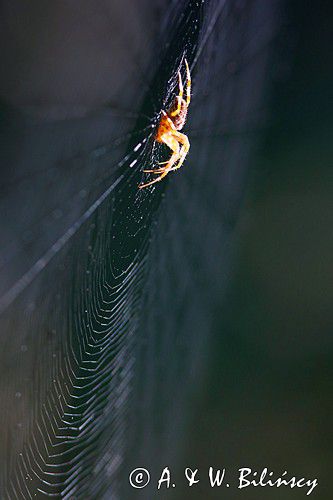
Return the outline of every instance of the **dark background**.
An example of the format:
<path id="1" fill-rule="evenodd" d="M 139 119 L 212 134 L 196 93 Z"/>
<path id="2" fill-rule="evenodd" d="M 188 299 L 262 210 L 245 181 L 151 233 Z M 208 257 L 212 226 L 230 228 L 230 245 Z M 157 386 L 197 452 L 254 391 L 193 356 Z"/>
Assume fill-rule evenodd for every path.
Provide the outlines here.
<path id="1" fill-rule="evenodd" d="M 67 0 L 45 7 L 42 2 L 3 2 L 1 38 L 1 250 L 1 498 L 43 498 L 51 494 L 68 498 L 222 498 L 304 498 L 305 490 L 248 489 L 239 491 L 232 485 L 241 466 L 318 479 L 320 485 L 311 496 L 330 499 L 332 388 L 332 163 L 330 17 L 326 2 L 226 1 L 200 54 L 200 47 L 223 2 L 150 2 L 82 2 L 80 7 Z M 140 169 L 164 155 L 151 149 L 153 134 L 146 126 L 156 124 L 159 110 L 170 105 L 178 67 L 184 50 L 193 70 L 193 95 L 186 132 L 192 144 L 185 168 L 155 189 L 138 196 Z M 182 470 L 187 466 L 204 470 L 211 465 L 229 470 L 231 489 L 213 493 L 204 482 L 190 490 L 182 486 Z M 147 466 L 154 482 L 166 464 L 175 472 L 177 489 L 157 494 L 154 485 L 140 492 L 127 487 L 130 468 Z M 148 144 L 135 155 L 132 148 L 145 138 Z M 88 211 L 115 182 L 114 186 L 92 213 Z M 128 166 L 136 158 L 136 168 Z"/>
<path id="2" fill-rule="evenodd" d="M 331 31 L 330 13 L 325 2 L 288 2 L 292 30 L 281 37 L 280 54 L 284 55 L 289 42 L 294 47 L 292 64 L 284 79 L 275 85 L 272 100 L 271 126 L 267 130 L 260 153 L 251 175 L 251 182 L 236 230 L 237 254 L 233 268 L 234 272 L 221 313 L 214 348 L 214 360 L 204 388 L 203 412 L 194 414 L 186 463 L 203 464 L 204 470 L 210 465 L 219 464 L 231 471 L 231 477 L 236 478 L 238 467 L 249 467 L 260 472 L 265 466 L 271 470 L 310 477 L 317 477 L 320 485 L 310 496 L 323 499 L 332 497 L 330 473 L 332 465 L 332 315 L 332 250 L 333 179 L 332 168 L 332 61 L 330 45 Z M 303 498 L 303 492 L 257 488 L 221 494 L 226 498 Z M 195 498 L 201 498 L 208 491 L 203 488 Z"/>

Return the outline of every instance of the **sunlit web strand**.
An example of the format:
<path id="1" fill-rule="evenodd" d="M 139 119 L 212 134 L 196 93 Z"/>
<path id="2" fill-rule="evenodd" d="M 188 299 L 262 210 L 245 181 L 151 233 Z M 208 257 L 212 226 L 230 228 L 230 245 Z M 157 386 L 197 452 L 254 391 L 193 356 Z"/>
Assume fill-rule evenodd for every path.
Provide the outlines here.
<path id="1" fill-rule="evenodd" d="M 39 258 L 36 262 L 0 299 L 0 315 L 17 297 L 35 278 L 64 246 L 83 224 L 88 219 L 115 188 L 123 178 L 122 174 L 79 218 L 52 246 L 43 256 Z"/>
<path id="2" fill-rule="evenodd" d="M 111 176 L 114 176 L 119 170 L 129 159 L 133 153 L 138 151 L 141 147 L 145 145 L 147 141 L 147 137 L 143 139 L 127 154 L 114 166 L 110 168 L 110 174 L 104 175 L 99 177 L 99 182 L 94 184 L 94 187 L 97 188 L 103 183 Z M 8 256 L 7 259 L 2 259 L 0 269 L 4 267 L 7 263 L 13 256 L 13 252 L 15 252 L 15 247 L 12 243 L 2 249 L 5 250 L 4 254 Z M 36 220 L 31 229 L 33 231 L 35 227 L 39 227 L 46 220 L 51 217 L 53 212 L 54 212 L 55 208 L 51 208 L 53 209 L 44 214 L 42 218 Z M 64 204 L 70 199 L 72 200 L 80 197 L 80 194 L 83 188 L 75 193 L 71 193 L 68 198 L 63 200 Z M 97 150 L 103 150 L 103 155 L 107 154 L 107 152 L 112 151 L 112 147 L 100 146 Z M 126 134 L 126 140 L 137 134 Z M 138 158 L 130 164 L 130 168 L 131 167 L 140 160 Z M 151 127 L 151 126 L 144 128 L 136 133 L 141 133 Z M 90 154 L 91 155 L 95 154 L 93 150 Z M 144 151 L 140 151 L 140 155 L 142 155 Z"/>

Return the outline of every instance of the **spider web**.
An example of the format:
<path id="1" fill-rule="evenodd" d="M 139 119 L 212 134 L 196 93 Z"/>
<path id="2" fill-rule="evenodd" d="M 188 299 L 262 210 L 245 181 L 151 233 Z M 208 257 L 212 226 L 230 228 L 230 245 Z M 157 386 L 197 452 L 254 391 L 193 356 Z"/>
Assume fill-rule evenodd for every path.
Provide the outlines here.
<path id="1" fill-rule="evenodd" d="M 279 2 L 204 0 L 172 3 L 161 24 L 156 56 L 142 82 L 144 91 L 140 105 L 125 112 L 111 107 L 94 117 L 72 122 L 52 122 L 18 127 L 21 118 L 9 116 L 5 129 L 6 145 L 21 144 L 24 154 L 14 157 L 15 172 L 22 172 L 20 166 L 29 158 L 32 165 L 26 175 L 8 173 L 1 187 L 3 228 L 1 296 L 0 300 L 2 343 L 1 425 L 4 430 L 0 439 L 1 487 L 4 498 L 138 498 L 139 492 L 128 490 L 127 479 L 131 464 L 149 464 L 153 472 L 157 455 L 161 464 L 181 457 L 191 389 L 200 383 L 209 354 L 209 339 L 227 280 L 232 232 L 242 199 L 248 168 L 267 117 L 267 71 L 279 25 Z M 160 183 L 142 191 L 136 187 L 146 177 L 142 170 L 165 158 L 168 152 L 153 141 L 161 110 L 169 107 L 177 90 L 177 72 L 187 57 L 193 77 L 193 96 L 185 129 L 192 146 L 183 168 Z M 35 193 L 41 193 L 40 200 L 34 201 Z M 71 142 L 65 140 L 70 130 Z"/>

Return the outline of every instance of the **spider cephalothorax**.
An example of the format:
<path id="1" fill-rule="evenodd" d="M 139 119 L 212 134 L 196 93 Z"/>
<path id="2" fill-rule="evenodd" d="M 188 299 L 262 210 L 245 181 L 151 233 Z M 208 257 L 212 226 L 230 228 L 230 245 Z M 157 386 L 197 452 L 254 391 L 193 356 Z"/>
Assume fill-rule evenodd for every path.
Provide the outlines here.
<path id="1" fill-rule="evenodd" d="M 179 132 L 183 127 L 186 121 L 188 107 L 190 102 L 191 94 L 191 79 L 190 72 L 187 60 L 185 58 L 186 73 L 187 77 L 186 84 L 186 101 L 183 97 L 184 90 L 180 71 L 178 71 L 179 87 L 179 93 L 175 98 L 168 111 L 162 110 L 162 114 L 155 137 L 155 141 L 166 144 L 172 150 L 172 154 L 169 160 L 158 164 L 166 165 L 164 167 L 151 170 L 144 170 L 145 173 L 157 174 L 158 177 L 147 183 L 139 185 L 139 188 L 144 188 L 162 180 L 170 171 L 178 169 L 182 166 L 190 147 L 189 141 L 186 135 Z"/>

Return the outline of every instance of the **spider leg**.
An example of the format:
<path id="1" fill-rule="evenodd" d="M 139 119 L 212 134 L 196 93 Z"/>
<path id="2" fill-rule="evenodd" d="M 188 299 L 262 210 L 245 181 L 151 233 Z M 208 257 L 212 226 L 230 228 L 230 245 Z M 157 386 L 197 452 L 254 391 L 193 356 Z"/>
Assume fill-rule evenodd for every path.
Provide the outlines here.
<path id="1" fill-rule="evenodd" d="M 173 166 L 167 171 L 173 171 L 178 169 L 182 166 L 190 148 L 190 144 L 188 139 L 186 135 L 177 131 L 173 133 L 173 135 L 182 146 L 179 152 L 178 158 L 173 164 Z M 144 170 L 144 172 L 148 172 L 156 174 L 159 174 L 165 171 L 165 168 L 158 168 L 160 169 L 148 170 Z M 166 162 L 161 162 L 158 164 L 166 164 L 170 162 L 170 160 Z"/>
<path id="2" fill-rule="evenodd" d="M 189 66 L 187 60 L 188 59 L 185 59 L 186 71 L 187 76 L 186 87 L 186 103 L 187 107 L 189 106 L 191 98 L 191 76 Z"/>
<path id="3" fill-rule="evenodd" d="M 164 172 L 165 168 L 164 166 L 164 168 L 160 168 L 149 170 L 143 170 L 143 172 L 148 173 L 158 174 Z M 159 162 L 158 165 L 165 164 L 169 163 L 169 160 L 165 162 Z M 177 168 L 174 166 L 169 170 L 174 170 Z M 180 158 L 182 154 L 180 150 L 179 156 Z"/>
<path id="4" fill-rule="evenodd" d="M 165 166 L 164 168 L 153 169 L 149 170 L 143 170 L 144 173 L 152 173 L 157 174 L 162 172 L 165 170 Z M 165 161 L 156 163 L 159 165 L 163 165 L 168 164 L 170 160 Z M 179 158 L 181 159 L 184 153 L 183 152 L 183 148 L 182 148 L 179 153 Z M 169 170 L 176 170 L 178 167 L 179 166 L 174 166 Z M 185 154 L 185 156 L 186 156 L 188 149 Z"/>
<path id="5" fill-rule="evenodd" d="M 164 171 L 164 168 L 159 168 L 157 169 L 143 170 L 144 173 L 159 173 Z M 156 163 L 159 165 L 163 165 L 169 163 L 169 160 L 165 161 Z"/>
<path id="6" fill-rule="evenodd" d="M 177 131 L 174 124 L 170 118 L 164 110 L 162 110 L 162 113 L 167 121 L 168 121 L 169 125 L 172 130 L 171 135 L 173 136 Z M 164 171 L 164 168 L 160 168 L 162 169 L 157 169 L 143 170 L 144 173 L 160 173 Z M 173 147 L 171 147 L 167 141 L 166 137 L 164 134 L 160 139 L 159 137 L 159 142 L 165 143 L 166 144 L 174 151 Z M 166 164 L 170 161 L 168 160 L 169 161 L 162 162 L 158 162 L 159 165 Z M 178 146 L 178 150 L 179 152 L 179 148 Z"/>
<path id="7" fill-rule="evenodd" d="M 183 97 L 183 85 L 180 71 L 178 71 L 179 85 L 179 93 L 177 97 L 177 108 L 169 115 L 173 116 L 177 116 L 180 113 L 181 109 L 181 105 Z"/>
<path id="8" fill-rule="evenodd" d="M 156 183 L 162 180 L 169 172 L 172 168 L 175 163 L 179 160 L 180 154 L 179 142 L 173 135 L 166 135 L 162 138 L 164 143 L 174 152 L 164 168 L 158 169 L 162 172 L 153 171 L 153 173 L 159 173 L 159 176 L 153 180 L 147 183 L 139 185 L 139 189 L 141 189 Z"/>
<path id="9" fill-rule="evenodd" d="M 174 135 L 182 146 L 179 156 L 179 160 L 176 165 L 172 166 L 172 168 L 170 168 L 170 172 L 178 169 L 181 168 L 190 148 L 190 144 L 188 139 L 186 135 L 181 133 L 177 131 L 177 132 L 174 133 Z"/>

